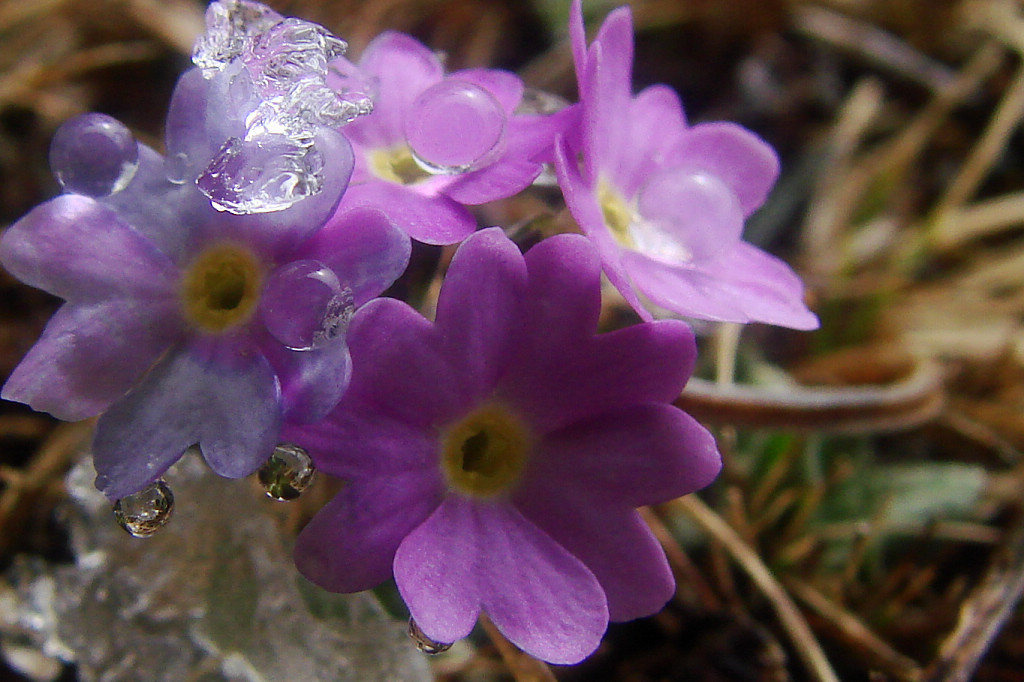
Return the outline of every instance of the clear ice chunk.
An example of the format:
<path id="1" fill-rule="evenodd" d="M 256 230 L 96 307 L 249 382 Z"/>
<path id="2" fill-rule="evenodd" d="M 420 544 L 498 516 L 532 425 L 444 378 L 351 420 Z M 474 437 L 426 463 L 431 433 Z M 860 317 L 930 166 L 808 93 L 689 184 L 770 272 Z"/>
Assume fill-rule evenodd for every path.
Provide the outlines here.
<path id="1" fill-rule="evenodd" d="M 285 209 L 298 201 L 321 191 L 323 184 L 323 156 L 314 146 L 299 144 L 287 136 L 269 133 L 244 140 L 230 137 L 196 181 L 198 187 L 216 209 L 240 215 L 270 212 Z"/>
<path id="2" fill-rule="evenodd" d="M 91 485 L 95 474 L 87 461 L 76 466 L 66 480 L 71 498 L 63 510 L 75 559 L 74 565 L 50 564 L 38 559 L 15 561 L 0 584 L 0 640 L 35 649 L 51 659 L 74 663 L 81 682 L 179 682 L 186 679 L 207 682 L 262 682 L 284 680 L 311 682 L 370 682 L 390 680 L 425 682 L 431 678 L 425 659 L 407 642 L 403 625 L 390 619 L 370 594 L 332 595 L 299 578 L 271 510 L 274 504 L 242 482 L 230 482 L 211 474 L 197 457 L 185 457 L 165 476 L 178 495 L 181 510 L 174 522 L 144 543 L 129 537 L 109 519 L 109 502 Z"/>
<path id="3" fill-rule="evenodd" d="M 206 32 L 197 39 L 194 46 L 192 60 L 202 71 L 205 77 L 210 78 L 214 76 L 235 59 L 239 58 L 252 43 L 253 38 L 268 31 L 283 20 L 282 16 L 263 4 L 246 0 L 218 0 L 210 4 L 206 13 Z"/>
<path id="4" fill-rule="evenodd" d="M 258 3 L 241 0 L 217 0 L 207 9 L 207 31 L 196 43 L 192 60 L 223 94 L 213 100 L 227 107 L 229 116 L 240 113 L 245 122 L 245 133 L 226 141 L 196 182 L 215 208 L 238 214 L 264 213 L 285 209 L 298 201 L 321 191 L 323 158 L 313 149 L 316 134 L 323 127 L 338 128 L 372 111 L 372 102 L 365 92 L 335 91 L 326 83 L 334 61 L 342 59 L 348 45 L 320 25 L 295 18 L 285 18 Z M 281 153 L 280 159 L 271 158 L 274 150 Z M 230 79 L 228 89 L 222 84 Z"/>

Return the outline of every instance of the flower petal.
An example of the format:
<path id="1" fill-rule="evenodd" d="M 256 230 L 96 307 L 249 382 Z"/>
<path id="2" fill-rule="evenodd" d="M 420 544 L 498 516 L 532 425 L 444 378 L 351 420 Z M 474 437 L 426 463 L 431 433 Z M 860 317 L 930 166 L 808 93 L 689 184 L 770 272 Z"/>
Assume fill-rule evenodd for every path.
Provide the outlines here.
<path id="1" fill-rule="evenodd" d="M 465 372 L 464 379 L 471 382 L 465 389 L 475 395 L 482 395 L 491 389 L 505 368 L 513 350 L 514 333 L 521 324 L 520 302 L 525 292 L 527 275 L 524 260 L 517 247 L 504 234 L 500 228 L 489 228 L 470 236 L 457 251 L 449 267 L 437 305 L 436 326 L 444 341 L 448 357 L 460 361 Z"/>
<path id="2" fill-rule="evenodd" d="M 350 133 L 355 141 L 367 146 L 378 147 L 389 147 L 405 143 L 405 120 L 409 116 L 412 103 L 421 92 L 444 77 L 444 68 L 434 53 L 427 47 L 410 36 L 392 31 L 385 31 L 371 41 L 358 61 L 360 69 L 378 81 L 379 88 L 374 98 L 374 111 L 370 115 L 358 118 L 346 127 L 346 133 Z"/>
<path id="3" fill-rule="evenodd" d="M 113 405 L 99 420 L 93 444 L 94 461 L 98 475 L 97 487 L 112 500 L 138 491 L 157 478 L 193 444 L 199 443 L 205 457 L 215 472 L 229 478 L 238 478 L 252 473 L 270 456 L 277 442 L 280 429 L 279 391 L 273 372 L 265 359 L 246 344 L 240 345 L 221 340 L 204 344 L 193 344 L 169 354 L 124 398 Z"/>
<path id="4" fill-rule="evenodd" d="M 646 88 L 633 98 L 629 111 L 630 123 L 630 146 L 620 158 L 620 171 L 615 184 L 623 197 L 633 197 L 656 170 L 669 165 L 679 158 L 669 153 L 676 142 L 687 134 L 684 115 L 679 97 L 673 89 L 664 85 L 656 85 Z M 650 131 L 657 131 L 658 135 L 652 135 Z"/>
<path id="5" fill-rule="evenodd" d="M 414 239 L 430 244 L 452 244 L 460 242 L 476 230 L 476 221 L 472 214 L 465 208 L 446 196 L 424 196 L 409 188 L 385 181 L 371 181 L 364 184 L 350 186 L 346 193 L 345 204 L 349 207 L 367 206 L 382 211 L 396 224 Z"/>
<path id="6" fill-rule="evenodd" d="M 499 387 L 498 393 L 519 411 L 542 434 L 587 417 L 599 415 L 624 405 L 640 402 L 670 402 L 678 396 L 692 371 L 696 353 L 693 333 L 685 323 L 672 319 L 625 328 L 595 337 L 590 343 L 551 349 L 527 362 L 518 362 Z M 544 330 L 530 328 L 525 334 L 541 334 Z"/>
<path id="7" fill-rule="evenodd" d="M 168 180 L 164 157 L 140 142 L 139 147 L 139 166 L 129 185 L 122 191 L 97 200 L 102 204 L 112 209 L 123 222 L 129 225 L 177 264 L 183 264 L 187 258 L 196 227 L 208 219 L 207 214 L 213 212 L 207 199 L 198 190 L 193 183 L 175 184 Z"/>
<path id="8" fill-rule="evenodd" d="M 585 146 L 584 159 L 588 179 L 595 182 L 600 176 L 618 184 L 624 177 L 624 160 L 632 153 L 629 114 L 631 99 L 633 41 L 631 13 L 629 7 L 621 7 L 608 14 L 588 52 L 586 69 L 580 85 Z"/>
<path id="9" fill-rule="evenodd" d="M 582 339 L 592 337 L 597 328 L 601 306 L 600 283 L 601 264 L 596 251 L 586 238 L 579 235 L 563 234 L 544 239 L 525 254 L 528 277 L 528 292 L 525 298 L 526 311 L 525 316 L 535 328 L 545 330 L 542 336 L 533 335 L 522 342 L 527 345 L 540 341 L 547 346 L 558 347 L 573 344 Z M 545 351 L 530 351 L 535 356 Z"/>
<path id="10" fill-rule="evenodd" d="M 818 318 L 803 304 L 803 285 L 794 272 L 782 261 L 745 242 L 739 242 L 734 249 L 715 260 L 697 267 L 673 266 L 655 261 L 639 254 L 626 254 L 625 263 L 631 277 L 641 291 L 655 304 L 680 315 L 718 321 L 767 323 L 803 330 L 816 329 L 819 325 Z"/>
<path id="11" fill-rule="evenodd" d="M 336 592 L 356 592 L 372 588 L 391 577 L 393 560 L 400 543 L 436 509 L 440 502 L 440 488 L 437 481 L 416 472 L 406 472 L 375 478 L 348 482 L 334 498 L 317 513 L 296 539 L 294 555 L 297 568 L 306 578 L 328 590 Z"/>
<path id="12" fill-rule="evenodd" d="M 529 187 L 542 170 L 541 164 L 526 159 L 505 157 L 494 163 L 478 170 L 454 177 L 450 184 L 446 185 L 442 191 L 445 195 L 462 204 L 469 205 L 478 205 L 513 196 Z"/>
<path id="13" fill-rule="evenodd" d="M 308 451 L 319 469 L 331 475 L 346 479 L 362 479 L 378 476 L 391 476 L 414 470 L 425 476 L 432 471 L 439 477 L 437 433 L 385 415 L 375 404 L 362 401 L 351 388 L 344 396 L 336 410 L 319 422 L 308 424 L 286 423 L 282 430 L 282 441 L 296 443 Z M 354 372 L 358 376 L 361 365 L 357 365 Z"/>
<path id="14" fill-rule="evenodd" d="M 92 304 L 65 304 L 50 320 L 42 336 L 16 368 L 3 388 L 2 398 L 30 404 L 34 409 L 48 412 L 60 419 L 74 421 L 98 415 L 126 393 L 167 347 L 175 343 L 181 331 L 181 322 L 172 303 L 155 301 L 138 302 L 116 299 Z"/>
<path id="15" fill-rule="evenodd" d="M 297 423 L 311 423 L 323 419 L 337 404 L 348 387 L 352 372 L 351 360 L 345 340 L 339 337 L 321 347 L 303 351 L 289 350 L 273 339 L 267 339 L 261 346 L 263 354 L 272 365 L 281 387 L 281 399 L 284 419 Z"/>
<path id="16" fill-rule="evenodd" d="M 619 504 L 609 504 L 606 498 L 581 494 L 590 491 L 566 490 L 562 481 L 547 480 L 543 485 L 534 484 L 516 497 L 516 504 L 525 516 L 583 562 L 596 576 L 607 598 L 610 620 L 620 622 L 651 615 L 659 611 L 674 594 L 675 581 L 663 550 L 643 520 L 635 510 Z"/>
<path id="17" fill-rule="evenodd" d="M 177 273 L 171 262 L 154 245 L 124 222 L 110 209 L 87 197 L 69 194 L 57 197 L 37 207 L 9 228 L 0 241 L 0 261 L 9 272 L 26 283 L 70 301 L 90 302 L 126 296 L 152 299 L 166 296 L 173 288 Z"/>
<path id="18" fill-rule="evenodd" d="M 713 436 L 690 416 L 672 405 L 648 403 L 628 405 L 573 424 L 546 435 L 530 465 L 529 480 L 570 481 L 598 499 L 616 499 L 626 503 L 630 508 L 661 503 L 690 493 L 709 485 L 719 473 L 722 463 Z"/>
<path id="19" fill-rule="evenodd" d="M 749 216 L 763 204 L 779 175 L 779 160 L 773 148 L 752 132 L 732 122 L 717 122 L 698 125 L 690 129 L 667 153 L 667 158 L 679 159 L 678 165 L 706 171 L 720 179 L 733 190 L 739 200 L 745 216 Z"/>
<path id="20" fill-rule="evenodd" d="M 654 319 L 642 304 L 622 264 L 623 247 L 617 243 L 606 225 L 593 188 L 586 185 L 580 175 L 578 167 L 568 147 L 563 140 L 558 140 L 555 147 L 555 168 L 561 190 L 571 214 L 583 232 L 591 241 L 599 253 L 604 271 L 612 285 L 616 287 L 633 309 L 645 320 Z"/>
<path id="21" fill-rule="evenodd" d="M 429 638 L 450 642 L 468 635 L 482 606 L 497 628 L 523 651 L 551 663 L 568 664 L 579 662 L 595 650 L 607 626 L 608 614 L 604 593 L 594 575 L 577 559 L 521 515 L 513 506 L 505 504 L 484 505 L 452 496 L 402 542 L 394 558 L 395 581 L 417 624 Z"/>
<path id="22" fill-rule="evenodd" d="M 368 208 L 347 209 L 347 202 L 343 201 L 338 210 L 322 228 L 303 244 L 292 260 L 307 258 L 320 261 L 333 270 L 341 283 L 352 289 L 355 305 L 359 306 L 380 294 L 400 276 L 409 263 L 411 244 L 409 237 L 382 212 Z"/>
<path id="23" fill-rule="evenodd" d="M 349 399 L 376 407 L 382 414 L 413 426 L 428 428 L 448 423 L 467 412 L 475 396 L 471 387 L 476 385 L 462 364 L 464 353 L 449 352 L 447 343 L 431 323 L 407 305 L 392 299 L 375 299 L 356 312 L 349 330 L 348 341 L 353 360 L 353 378 L 343 402 Z"/>

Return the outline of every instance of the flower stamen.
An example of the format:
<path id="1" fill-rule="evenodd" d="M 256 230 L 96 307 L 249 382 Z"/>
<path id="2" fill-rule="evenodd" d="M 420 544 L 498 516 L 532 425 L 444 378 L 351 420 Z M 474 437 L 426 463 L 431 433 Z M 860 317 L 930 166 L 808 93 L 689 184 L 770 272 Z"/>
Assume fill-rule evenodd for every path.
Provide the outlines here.
<path id="1" fill-rule="evenodd" d="M 508 490 L 517 482 L 526 462 L 529 451 L 529 439 L 526 429 L 520 420 L 503 408 L 491 405 L 478 409 L 447 430 L 442 439 L 441 469 L 450 487 L 459 492 L 474 497 L 492 497 Z"/>
<path id="2" fill-rule="evenodd" d="M 430 178 L 431 174 L 424 170 L 416 161 L 410 148 L 406 144 L 388 149 L 378 149 L 371 152 L 368 156 L 369 165 L 372 172 L 381 179 L 401 185 L 413 185 L 423 180 Z"/>
<path id="3" fill-rule="evenodd" d="M 234 244 L 217 244 L 203 251 L 186 270 L 183 276 L 181 293 L 184 312 L 187 320 L 204 331 L 217 333 L 240 325 L 249 320 L 256 309 L 262 282 L 262 274 L 257 260 L 248 249 Z"/>

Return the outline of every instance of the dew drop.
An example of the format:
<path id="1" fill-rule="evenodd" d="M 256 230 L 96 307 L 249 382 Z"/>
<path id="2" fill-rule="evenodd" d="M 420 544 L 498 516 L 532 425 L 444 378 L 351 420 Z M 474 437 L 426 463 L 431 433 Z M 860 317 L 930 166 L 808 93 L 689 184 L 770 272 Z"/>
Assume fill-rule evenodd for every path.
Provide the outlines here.
<path id="1" fill-rule="evenodd" d="M 413 114 L 406 122 L 406 138 L 415 160 L 427 171 L 436 174 L 455 174 L 480 168 L 492 162 L 501 151 L 506 119 L 502 106 L 490 92 L 472 83 L 450 77 L 421 92 L 412 105 Z"/>
<path id="2" fill-rule="evenodd" d="M 641 219 L 639 224 L 630 225 L 629 234 L 640 252 L 669 261 L 708 262 L 731 250 L 741 238 L 744 223 L 742 208 L 734 192 L 717 177 L 705 172 L 682 169 L 672 169 L 655 175 L 639 192 L 637 206 Z"/>
<path id="3" fill-rule="evenodd" d="M 182 152 L 167 155 L 165 162 L 165 174 L 168 180 L 174 184 L 184 184 L 187 180 L 188 156 Z"/>
<path id="4" fill-rule="evenodd" d="M 174 500 L 170 487 L 163 480 L 158 480 L 138 492 L 117 500 L 113 507 L 113 514 L 118 524 L 132 536 L 141 538 L 151 536 L 167 523 L 172 516 Z"/>
<path id="5" fill-rule="evenodd" d="M 445 643 L 436 641 L 426 636 L 415 621 L 414 619 L 410 618 L 408 628 L 408 636 L 412 639 L 419 650 L 424 653 L 430 655 L 436 655 L 444 652 L 448 650 L 452 647 L 453 643 Z"/>
<path id="6" fill-rule="evenodd" d="M 260 303 L 261 317 L 269 332 L 284 345 L 292 350 L 305 351 L 318 348 L 345 334 L 355 309 L 352 291 L 342 285 L 333 270 L 317 260 L 300 260 L 283 265 L 271 273 L 267 280 Z"/>
<path id="7" fill-rule="evenodd" d="M 294 444 L 279 444 L 271 456 L 258 472 L 258 478 L 268 497 L 278 501 L 289 501 L 298 498 L 312 483 L 315 478 L 316 469 L 311 458 L 306 450 Z"/>
<path id="8" fill-rule="evenodd" d="M 133 178 L 139 165 L 139 155 L 137 142 L 126 126 L 112 117 L 103 114 L 93 113 L 76 117 L 64 123 L 55 134 L 49 151 L 49 161 L 55 177 L 65 190 L 92 197 L 105 197 L 123 190 Z"/>

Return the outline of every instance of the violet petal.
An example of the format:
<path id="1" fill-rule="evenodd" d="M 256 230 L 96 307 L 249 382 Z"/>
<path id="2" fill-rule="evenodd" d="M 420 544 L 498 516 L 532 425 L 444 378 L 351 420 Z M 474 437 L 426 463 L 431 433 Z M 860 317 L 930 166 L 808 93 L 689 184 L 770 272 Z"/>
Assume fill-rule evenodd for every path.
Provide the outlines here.
<path id="1" fill-rule="evenodd" d="M 180 335 L 182 324 L 172 303 L 151 301 L 140 304 L 123 298 L 94 303 L 66 304 L 52 317 L 41 337 L 13 372 L 3 388 L 2 398 L 30 404 L 36 410 L 49 412 L 59 419 L 74 421 L 98 415 L 126 393 L 135 382 Z"/>

